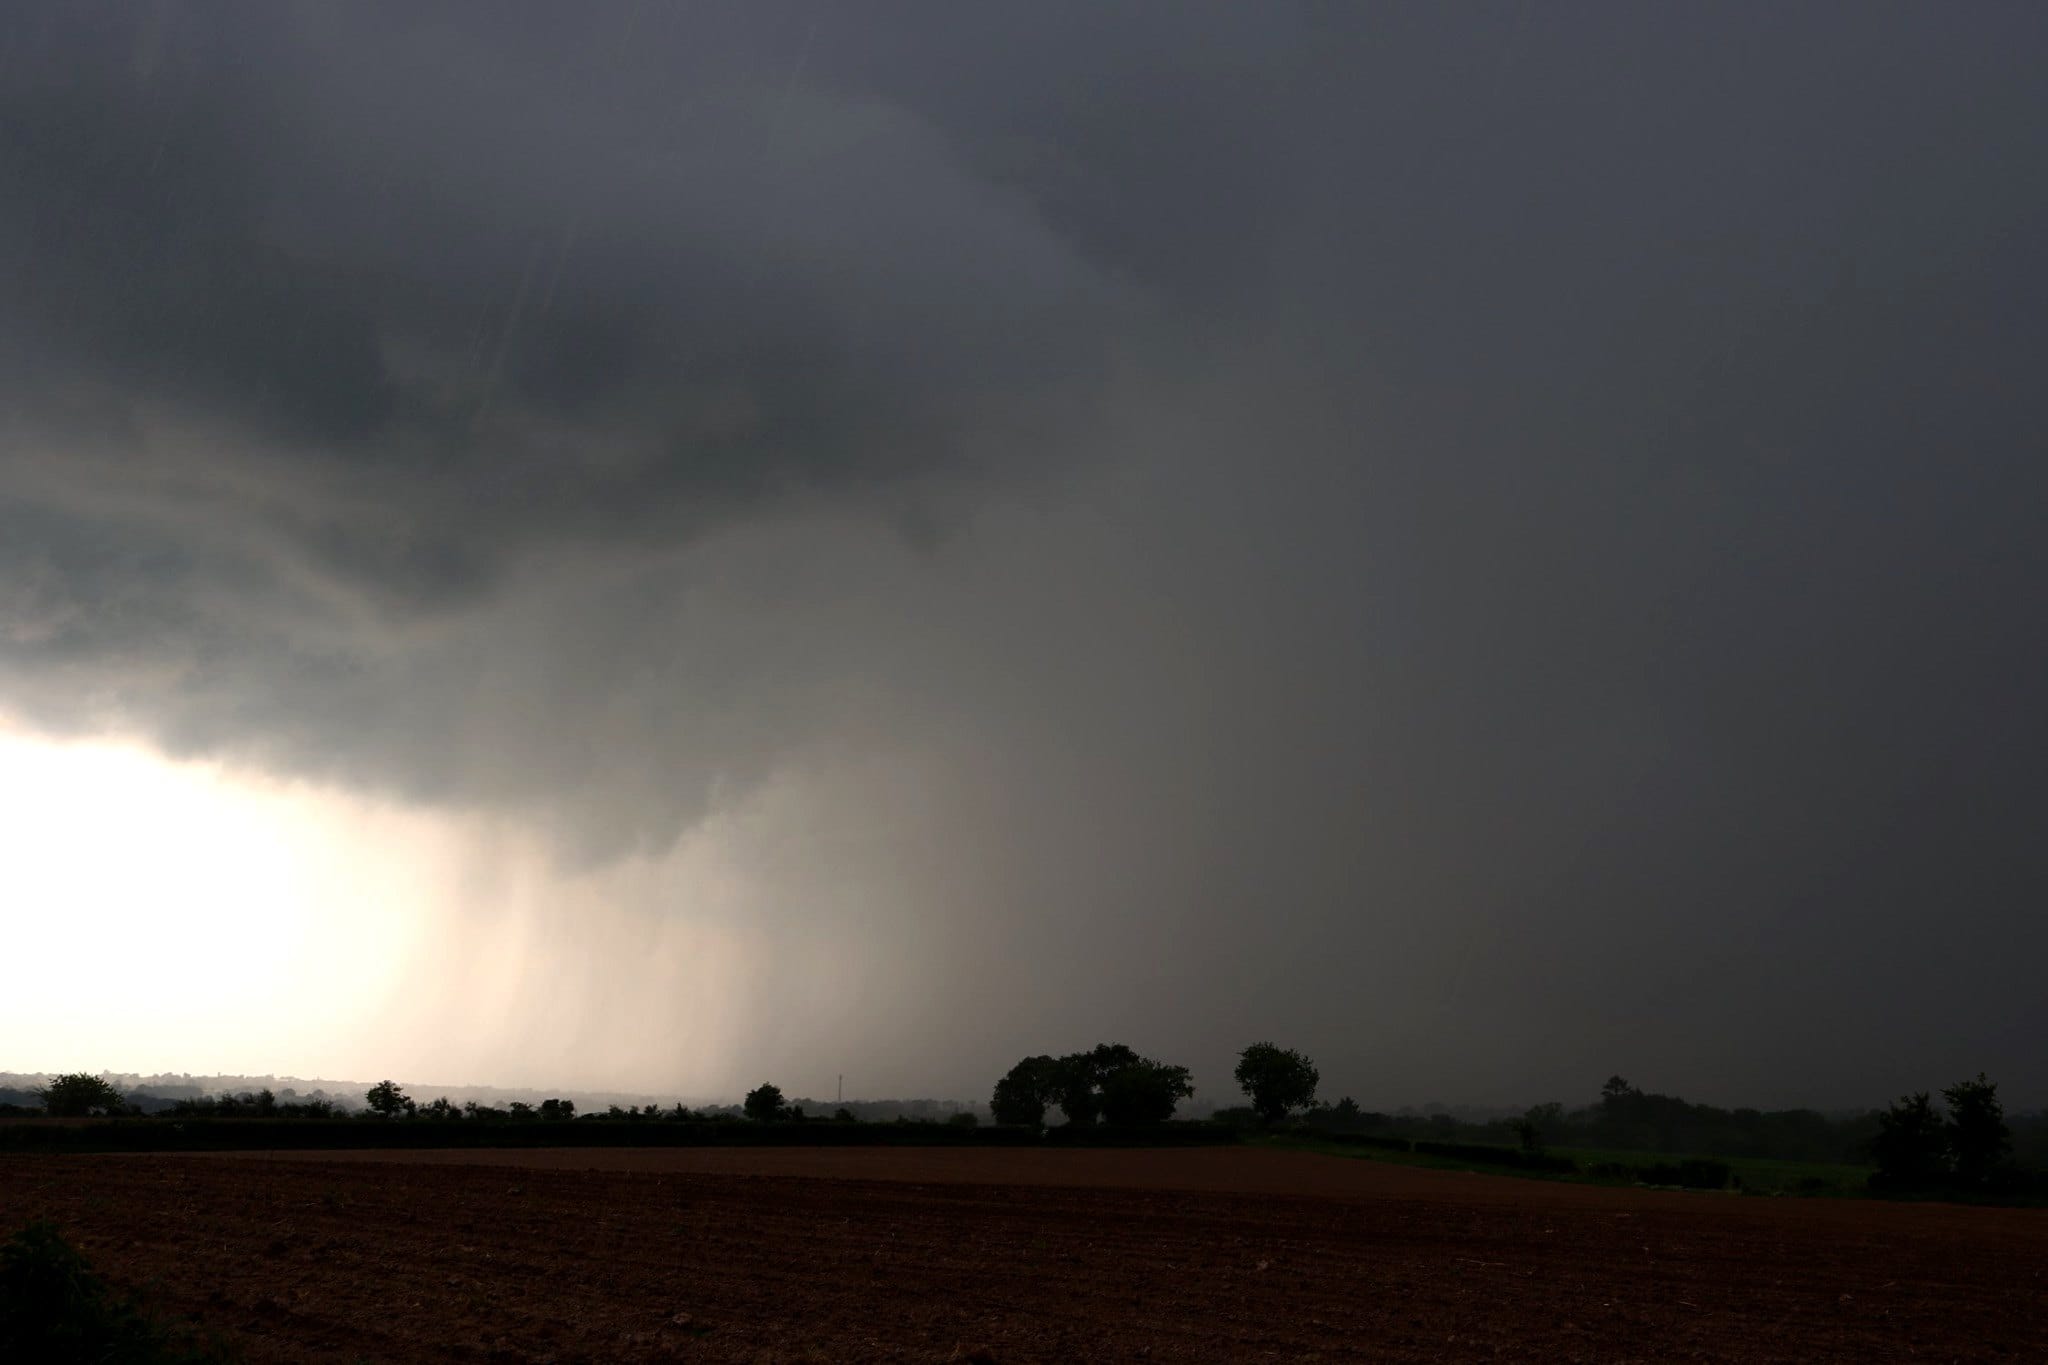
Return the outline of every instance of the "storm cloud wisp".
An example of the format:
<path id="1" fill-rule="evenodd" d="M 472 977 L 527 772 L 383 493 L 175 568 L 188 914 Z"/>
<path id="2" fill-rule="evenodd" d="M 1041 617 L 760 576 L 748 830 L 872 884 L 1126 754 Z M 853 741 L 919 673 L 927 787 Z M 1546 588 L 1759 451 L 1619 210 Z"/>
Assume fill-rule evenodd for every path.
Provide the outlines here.
<path id="1" fill-rule="evenodd" d="M 846 1048 L 900 1089 L 976 1093 L 1016 1056 L 1115 1038 L 1192 1063 L 1212 1094 L 1242 1042 L 1282 1035 L 1363 1100 L 1575 1098 L 1613 1069 L 1705 1099 L 1856 1104 L 1987 1067 L 2039 1100 L 2044 806 L 2048 326 L 2048 100 L 2034 74 L 2048 34 L 2036 15 L 1847 7 L 1779 16 L 1374 14 L 1348 7 L 874 6 L 709 9 L 69 7 L 14 25 L 0 56 L 0 709 L 49 734 L 100 734 L 489 827 L 522 887 L 475 881 L 425 939 L 454 1002 L 490 1001 L 516 928 L 521 982 L 557 963 L 556 1066 L 703 1091 Z M 655 943 L 723 983 L 682 1010 L 633 968 Z M 719 1047 L 644 1048 L 623 1073 L 605 1040 L 625 1027 L 717 1035 Z M 435 1063 L 478 1079 L 504 1057 L 481 1032 Z"/>

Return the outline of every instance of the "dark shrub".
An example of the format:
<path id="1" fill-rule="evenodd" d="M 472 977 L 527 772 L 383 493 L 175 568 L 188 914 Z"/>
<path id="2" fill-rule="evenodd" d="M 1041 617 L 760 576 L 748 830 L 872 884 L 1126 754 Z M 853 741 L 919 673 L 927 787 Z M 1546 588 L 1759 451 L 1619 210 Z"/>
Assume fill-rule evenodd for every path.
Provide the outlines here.
<path id="1" fill-rule="evenodd" d="M 0 1360 L 30 1362 L 103 1362 L 125 1365 L 198 1365 L 214 1357 L 176 1347 L 166 1333 L 112 1291 L 50 1224 L 34 1222 L 0 1248 Z"/>
<path id="2" fill-rule="evenodd" d="M 1442 1156 L 1477 1163 L 1534 1171 L 1563 1174 L 1577 1173 L 1577 1163 L 1567 1157 L 1529 1152 L 1514 1148 L 1481 1144 L 1419 1140 L 1413 1143 L 1412 1150 L 1418 1154 Z"/>
<path id="3" fill-rule="evenodd" d="M 1232 1106 L 1216 1109 L 1210 1116 L 1210 1122 L 1237 1127 L 1253 1127 L 1263 1122 L 1257 1112 L 1248 1106 Z"/>
<path id="4" fill-rule="evenodd" d="M 1413 1149 L 1409 1139 L 1383 1137 L 1366 1134 L 1334 1133 L 1323 1135 L 1328 1141 L 1342 1145 L 1406 1153 Z"/>
<path id="5" fill-rule="evenodd" d="M 1732 1173 L 1727 1163 L 1708 1159 L 1688 1158 L 1674 1164 L 1662 1163 L 1640 1168 L 1639 1176 L 1644 1183 L 1655 1185 L 1668 1185 L 1696 1189 L 1722 1189 L 1728 1186 Z"/>

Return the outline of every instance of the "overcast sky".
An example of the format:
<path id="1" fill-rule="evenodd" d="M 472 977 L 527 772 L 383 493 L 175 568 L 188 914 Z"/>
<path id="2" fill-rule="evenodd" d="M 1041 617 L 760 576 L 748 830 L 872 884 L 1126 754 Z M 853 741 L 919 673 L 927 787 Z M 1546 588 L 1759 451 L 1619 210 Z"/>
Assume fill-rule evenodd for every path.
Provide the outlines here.
<path id="1" fill-rule="evenodd" d="M 375 889 L 321 903 L 320 943 L 375 919 L 396 960 L 378 994 L 300 963 L 291 993 L 222 979 L 211 1032 L 107 1031 L 81 1013 L 8 1018 L 0 1065 L 256 1069 L 733 1094 L 741 1084 L 980 1097 L 1016 1057 L 1116 1040 L 1192 1066 L 1203 1098 L 1231 1100 L 1230 1056 L 1256 1038 L 1304 1047 L 1361 1103 L 1589 1101 L 1606 1075 L 1719 1103 L 1862 1105 L 1987 1069 L 2021 1105 L 2048 1100 L 2048 258 L 2048 11 L 2037 5 L 776 4 L 46 5 L 0 34 L 0 708 L 23 741 L 86 739 L 181 765 L 317 830 L 333 866 L 376 870 Z M 230 905 L 222 859 L 182 863 L 153 933 L 224 952 L 311 901 Z M 51 931 L 48 886 L 17 882 L 0 903 L 16 947 Z M 222 1038 L 299 1038 L 277 1012 L 319 997 L 319 1044 L 266 1052 Z M 132 923 L 112 892 L 65 908 L 67 925 Z M 104 859 L 140 856 L 108 815 Z"/>

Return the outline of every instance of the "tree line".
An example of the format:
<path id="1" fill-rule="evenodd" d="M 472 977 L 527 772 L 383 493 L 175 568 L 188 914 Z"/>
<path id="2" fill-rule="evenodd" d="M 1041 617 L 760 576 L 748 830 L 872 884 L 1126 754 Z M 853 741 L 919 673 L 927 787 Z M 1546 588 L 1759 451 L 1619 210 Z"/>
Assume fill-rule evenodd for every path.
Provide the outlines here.
<path id="1" fill-rule="evenodd" d="M 1306 1129 L 1424 1140 L 1515 1145 L 1532 1154 L 1557 1145 L 1720 1157 L 1754 1157 L 1852 1164 L 1875 1163 L 1874 1186 L 1891 1191 L 1996 1192 L 2029 1184 L 2023 1167 L 2048 1163 L 2048 1114 L 2023 1117 L 2017 1134 L 2005 1115 L 1996 1084 L 1983 1074 L 1941 1090 L 1942 1107 L 1926 1091 L 1904 1097 L 1882 1112 L 1830 1117 L 1811 1110 L 1722 1109 L 1642 1090 L 1619 1076 L 1609 1077 L 1595 1103 L 1572 1111 L 1556 1102 L 1533 1106 L 1519 1117 L 1470 1124 L 1443 1113 L 1389 1115 L 1366 1110 L 1349 1097 L 1327 1104 L 1317 1094 L 1320 1076 L 1313 1062 L 1300 1052 L 1263 1041 L 1242 1049 L 1233 1075 L 1250 1104 L 1216 1112 L 1216 1121 L 1276 1125 L 1293 1119 Z M 578 1120 L 792 1123 L 861 1121 L 848 1107 L 810 1113 L 771 1082 L 758 1086 L 737 1106 L 641 1106 L 580 1113 L 566 1097 L 494 1106 L 438 1098 L 421 1104 L 388 1079 L 368 1088 L 360 1116 L 327 1099 L 282 1099 L 268 1091 L 180 1099 L 169 1110 L 171 1117 L 270 1118 L 543 1122 Z M 1042 1126 L 1055 1109 L 1068 1124 L 1132 1126 L 1165 1123 L 1195 1091 L 1188 1068 L 1148 1058 L 1119 1042 L 1061 1056 L 1027 1055 L 995 1083 L 989 1107 L 996 1124 Z M 66 1117 L 123 1116 L 142 1112 L 103 1077 L 70 1072 L 34 1090 L 42 1114 Z M 978 1121 L 969 1111 L 945 1118 L 963 1126 Z"/>
<path id="2" fill-rule="evenodd" d="M 279 1096 L 268 1089 L 181 1098 L 165 1106 L 146 1110 L 102 1076 L 68 1072 L 27 1093 L 35 1106 L 0 1105 L 0 1111 L 60 1117 L 109 1117 L 238 1118 L 544 1122 L 577 1120 L 695 1122 L 899 1121 L 975 1123 L 976 1116 L 935 1100 L 855 1101 L 835 1107 L 829 1114 L 815 1100 L 816 1113 L 807 1112 L 804 1101 L 788 1102 L 779 1087 L 767 1083 L 750 1092 L 740 1105 L 690 1107 L 681 1103 L 670 1105 L 613 1106 L 579 1113 L 575 1100 L 557 1097 L 534 1102 L 512 1101 L 498 1107 L 471 1101 L 458 1104 L 445 1097 L 419 1102 L 393 1080 L 382 1080 L 366 1090 L 362 1109 L 351 1109 L 328 1098 L 302 1100 Z"/>
<path id="3" fill-rule="evenodd" d="M 1600 1148 L 1675 1155 L 1686 1154 L 1838 1164 L 1875 1164 L 1887 1110 L 1826 1114 L 1810 1109 L 1769 1110 L 1719 1107 L 1642 1089 L 1619 1076 L 1610 1076 L 1592 1102 L 1575 1108 L 1555 1101 L 1533 1106 L 1518 1115 L 1464 1118 L 1447 1111 L 1387 1113 L 1366 1109 L 1349 1098 L 1311 1105 L 1301 1116 L 1309 1126 L 1330 1131 L 1422 1140 L 1512 1145 L 1535 1151 L 1550 1147 Z M 2000 1118 L 2009 1134 L 2012 1155 L 2020 1164 L 2048 1165 L 2048 1112 Z M 1259 1123 L 1260 1115 L 1250 1107 L 1219 1110 L 1215 1117 L 1222 1122 Z M 1917 1130 L 1926 1133 L 1931 1126 L 1922 1119 Z M 1930 1128 L 1942 1130 L 1939 1114 Z"/>

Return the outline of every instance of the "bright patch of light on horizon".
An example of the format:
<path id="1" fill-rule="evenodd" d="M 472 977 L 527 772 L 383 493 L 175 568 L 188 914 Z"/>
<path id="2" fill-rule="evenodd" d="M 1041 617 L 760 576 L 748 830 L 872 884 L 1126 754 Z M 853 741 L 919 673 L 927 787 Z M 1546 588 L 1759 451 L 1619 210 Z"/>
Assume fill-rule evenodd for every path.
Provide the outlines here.
<path id="1" fill-rule="evenodd" d="M 420 854 L 432 854 L 432 838 L 394 818 L 311 789 L 244 779 L 209 765 L 170 762 L 133 746 L 106 742 L 56 742 L 0 728 L 0 936 L 14 965 L 0 1003 L 0 1033 L 10 1053 L 0 1066 L 197 1070 L 248 1065 L 312 1044 L 314 1057 L 350 1016 L 390 995 L 409 956 L 421 917 Z"/>
<path id="2" fill-rule="evenodd" d="M 785 1015 L 791 981 L 824 976 L 836 948 L 762 930 L 760 868 L 781 858 L 726 822 L 697 832 L 663 854 L 580 871 L 558 867 L 539 842 L 515 825 L 164 758 L 133 744 L 48 739 L 0 725 L 0 949 L 8 964 L 0 994 L 0 1070 L 246 1073 L 718 1095 L 749 1073 L 763 1033 L 749 1016 L 764 998 Z"/>

